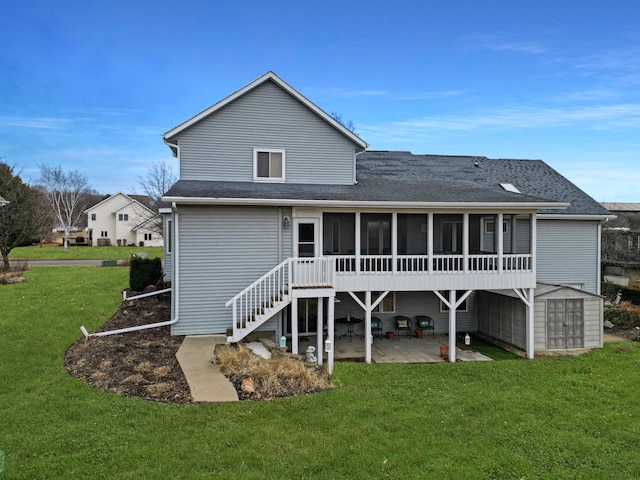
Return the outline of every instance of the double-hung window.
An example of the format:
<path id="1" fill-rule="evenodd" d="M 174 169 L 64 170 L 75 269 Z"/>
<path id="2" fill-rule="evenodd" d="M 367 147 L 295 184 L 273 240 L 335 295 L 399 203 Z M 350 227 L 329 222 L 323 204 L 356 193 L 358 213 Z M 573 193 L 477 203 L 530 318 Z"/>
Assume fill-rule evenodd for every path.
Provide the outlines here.
<path id="1" fill-rule="evenodd" d="M 280 182 L 284 182 L 285 178 L 285 151 L 282 149 L 264 149 L 254 148 L 254 181 Z"/>

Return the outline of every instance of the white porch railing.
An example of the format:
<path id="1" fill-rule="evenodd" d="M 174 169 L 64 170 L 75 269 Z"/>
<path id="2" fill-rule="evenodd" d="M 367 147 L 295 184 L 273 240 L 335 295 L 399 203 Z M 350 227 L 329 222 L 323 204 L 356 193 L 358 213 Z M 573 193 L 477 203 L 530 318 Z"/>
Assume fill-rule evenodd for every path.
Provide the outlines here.
<path id="1" fill-rule="evenodd" d="M 431 270 L 429 256 L 423 255 L 396 255 L 395 268 L 392 255 L 364 255 L 357 257 L 353 255 L 339 255 L 327 257 L 333 259 L 336 275 L 354 275 L 358 273 L 369 274 L 391 274 L 395 273 L 410 274 L 445 273 L 478 272 L 498 272 L 499 256 L 495 254 L 467 255 L 467 269 L 465 269 L 465 255 L 440 255 L 436 254 L 431 257 Z M 502 271 L 531 271 L 531 254 L 504 254 L 502 258 Z"/>

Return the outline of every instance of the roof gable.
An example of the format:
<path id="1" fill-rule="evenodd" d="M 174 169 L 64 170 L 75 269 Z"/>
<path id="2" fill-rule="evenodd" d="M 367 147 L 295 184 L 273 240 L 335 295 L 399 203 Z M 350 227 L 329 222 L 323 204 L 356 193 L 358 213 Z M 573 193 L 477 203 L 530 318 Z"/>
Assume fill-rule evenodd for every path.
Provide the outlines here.
<path id="1" fill-rule="evenodd" d="M 145 209 L 151 211 L 145 203 L 144 199 L 147 199 L 148 204 L 148 196 L 138 195 L 129 195 L 122 192 L 119 192 L 115 194 L 110 196 L 85 210 L 84 213 L 87 214 L 93 210 L 106 204 L 111 203 L 116 199 L 120 198 L 126 202 L 111 212 L 116 212 L 121 209 L 133 202 L 135 202 Z"/>
<path id="2" fill-rule="evenodd" d="M 272 82 L 283 90 L 293 98 L 300 103 L 349 140 L 357 147 L 357 151 L 363 151 L 367 146 L 366 142 L 346 128 L 284 81 L 273 72 L 267 72 L 267 73 L 218 102 L 165 133 L 163 138 L 170 147 L 175 155 L 177 154 L 177 146 L 171 140 L 181 132 L 198 122 L 211 115 L 242 96 L 255 89 L 266 82 Z"/>

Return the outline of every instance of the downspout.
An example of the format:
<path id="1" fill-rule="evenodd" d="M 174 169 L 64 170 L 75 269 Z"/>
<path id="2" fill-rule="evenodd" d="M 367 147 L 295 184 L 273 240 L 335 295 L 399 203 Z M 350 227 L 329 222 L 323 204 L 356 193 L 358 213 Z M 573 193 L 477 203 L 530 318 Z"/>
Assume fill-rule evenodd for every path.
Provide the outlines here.
<path id="1" fill-rule="evenodd" d="M 172 287 L 174 297 L 175 317 L 169 321 L 159 322 L 151 324 L 142 325 L 103 332 L 89 333 L 83 325 L 80 328 L 85 338 L 107 336 L 116 334 L 125 333 L 147 329 L 173 325 L 178 322 L 179 316 L 179 290 L 178 286 L 179 272 L 179 237 L 178 233 L 179 229 L 179 216 L 177 211 L 177 207 L 174 201 L 171 208 L 174 213 L 174 249 L 173 256 L 174 266 L 173 271 L 175 288 Z"/>

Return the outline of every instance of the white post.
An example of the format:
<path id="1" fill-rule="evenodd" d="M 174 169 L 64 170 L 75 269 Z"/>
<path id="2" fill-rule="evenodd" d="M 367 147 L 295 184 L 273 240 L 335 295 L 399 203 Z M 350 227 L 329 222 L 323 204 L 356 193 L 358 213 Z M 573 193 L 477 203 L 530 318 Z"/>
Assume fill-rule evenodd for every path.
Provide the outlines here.
<path id="1" fill-rule="evenodd" d="M 434 223 L 433 220 L 433 213 L 429 212 L 427 216 L 427 245 L 428 267 L 428 273 L 431 274 L 433 270 L 433 240 L 434 242 L 433 235 L 434 235 L 433 228 Z"/>
<path id="2" fill-rule="evenodd" d="M 335 347 L 334 322 L 334 310 L 335 296 L 333 295 L 328 298 L 328 304 L 327 319 L 328 333 L 327 366 L 327 370 L 329 375 L 331 375 L 333 370 L 334 356 Z"/>
<path id="3" fill-rule="evenodd" d="M 537 276 L 537 221 L 536 212 L 531 215 L 531 238 L 530 242 L 531 265 L 532 273 Z"/>
<path id="4" fill-rule="evenodd" d="M 360 266 L 361 244 L 361 216 L 360 212 L 356 212 L 355 215 L 355 263 L 356 261 L 355 270 L 356 274 L 360 273 Z"/>
<path id="5" fill-rule="evenodd" d="M 392 256 L 392 272 L 395 273 L 397 269 L 397 234 L 398 236 L 397 212 L 392 212 L 391 246 Z"/>
<path id="6" fill-rule="evenodd" d="M 503 268 L 504 243 L 503 232 L 503 214 L 499 212 L 496 223 L 494 226 L 494 235 L 497 235 L 498 243 L 498 272 L 502 272 Z"/>
<path id="7" fill-rule="evenodd" d="M 456 309 L 457 311 L 456 302 L 456 290 L 450 290 L 449 293 L 449 362 L 454 363 L 456 362 Z"/>
<path id="8" fill-rule="evenodd" d="M 527 314 L 527 331 L 526 335 L 527 347 L 527 359 L 534 359 L 534 299 L 535 301 L 534 295 L 535 289 L 529 288 L 527 293 L 528 301 L 526 308 Z"/>
<path id="9" fill-rule="evenodd" d="M 464 262 L 463 269 L 466 274 L 469 270 L 469 214 L 464 212 L 463 217 L 463 230 L 462 234 L 463 244 L 463 260 Z"/>
<path id="10" fill-rule="evenodd" d="M 323 310 L 323 297 L 318 297 L 317 318 L 317 357 L 318 365 L 322 365 L 323 361 L 323 346 L 324 342 L 323 335 L 324 314 Z"/>
<path id="11" fill-rule="evenodd" d="M 293 297 L 291 305 L 291 331 L 292 339 L 291 337 L 292 345 L 292 354 L 298 354 L 299 349 L 299 345 L 298 343 L 299 339 L 298 330 L 298 299 Z"/>

